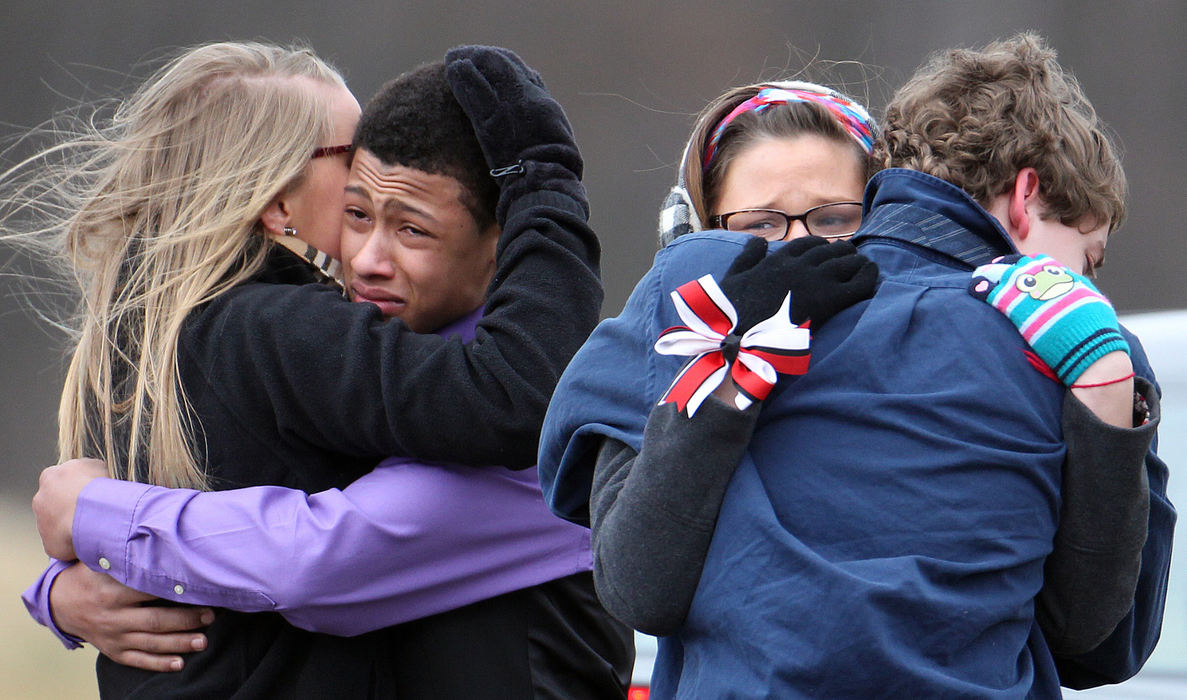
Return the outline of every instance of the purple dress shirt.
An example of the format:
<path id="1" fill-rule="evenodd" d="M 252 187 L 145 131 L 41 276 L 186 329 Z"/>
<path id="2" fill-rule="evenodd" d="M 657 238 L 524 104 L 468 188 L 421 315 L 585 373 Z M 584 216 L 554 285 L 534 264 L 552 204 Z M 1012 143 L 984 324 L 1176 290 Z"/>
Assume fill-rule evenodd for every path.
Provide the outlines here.
<path id="1" fill-rule="evenodd" d="M 206 493 L 110 479 L 95 479 L 80 493 L 73 526 L 75 549 L 82 563 L 132 588 L 173 601 L 251 612 L 276 611 L 297 627 L 330 634 L 353 635 L 454 609 L 474 602 L 591 569 L 588 530 L 555 517 L 544 504 L 535 467 L 527 470 L 420 463 L 408 458 L 390 458 L 346 488 L 312 494 L 280 487 L 260 487 Z M 33 618 L 56 633 L 68 649 L 79 641 L 57 629 L 49 610 L 49 590 L 66 564 L 54 561 L 22 597 Z M 481 309 L 440 331 L 471 340 Z"/>

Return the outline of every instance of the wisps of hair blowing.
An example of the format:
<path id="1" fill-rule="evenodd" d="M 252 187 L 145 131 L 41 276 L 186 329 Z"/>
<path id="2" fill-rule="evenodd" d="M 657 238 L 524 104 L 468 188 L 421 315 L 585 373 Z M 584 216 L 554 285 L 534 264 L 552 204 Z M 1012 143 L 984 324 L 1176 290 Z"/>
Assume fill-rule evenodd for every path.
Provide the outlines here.
<path id="1" fill-rule="evenodd" d="M 197 456 L 202 430 L 193 424 L 178 374 L 178 345 L 183 323 L 191 311 L 259 271 L 267 249 L 257 218 L 277 195 L 298 182 L 317 143 L 330 133 L 330 110 L 308 81 L 341 84 L 340 76 L 309 51 L 254 43 L 215 43 L 186 50 L 158 70 L 127 99 L 47 131 L 55 143 L 0 175 L 0 221 L 4 240 L 60 265 L 82 295 L 73 328 L 76 340 L 59 407 L 59 458 L 102 457 L 115 477 L 177 487 L 207 487 Z"/>
<path id="2" fill-rule="evenodd" d="M 746 112 L 737 116 L 726 128 L 718 143 L 713 161 L 707 170 L 703 166 L 704 154 L 713 131 L 734 108 L 758 94 L 764 87 L 776 86 L 780 83 L 761 83 L 731 89 L 710 103 L 698 116 L 686 148 L 689 155 L 682 164 L 685 187 L 698 217 L 705 223 L 711 216 L 721 195 L 722 184 L 733 160 L 755 142 L 770 138 L 793 138 L 806 135 L 820 136 L 850 148 L 866 179 L 876 170 L 872 161 L 833 114 L 818 104 L 807 102 L 771 105 L 761 112 Z"/>
<path id="3" fill-rule="evenodd" d="M 1064 71 L 1056 60 L 1056 53 L 1035 33 L 1023 33 L 1006 40 L 991 43 L 982 50 L 953 49 L 935 54 L 893 97 L 886 111 L 883 137 L 876 146 L 875 157 L 886 167 L 902 167 L 924 172 L 958 185 L 983 206 L 1011 188 L 1020 169 L 1033 166 L 1039 175 L 1040 192 L 1047 207 L 1045 215 L 1068 225 L 1109 224 L 1114 231 L 1125 218 L 1126 180 L 1115 147 L 1074 77 Z"/>

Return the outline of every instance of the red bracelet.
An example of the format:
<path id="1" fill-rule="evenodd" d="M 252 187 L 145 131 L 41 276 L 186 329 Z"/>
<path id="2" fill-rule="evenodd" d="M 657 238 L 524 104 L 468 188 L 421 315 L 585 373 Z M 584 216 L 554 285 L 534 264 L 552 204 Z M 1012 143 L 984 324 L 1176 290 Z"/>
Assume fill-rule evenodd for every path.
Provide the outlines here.
<path id="1" fill-rule="evenodd" d="M 1095 388 L 1119 383 L 1135 377 L 1136 372 L 1132 372 L 1124 376 L 1114 379 L 1098 383 L 1088 384 L 1074 384 L 1070 385 L 1070 388 Z"/>

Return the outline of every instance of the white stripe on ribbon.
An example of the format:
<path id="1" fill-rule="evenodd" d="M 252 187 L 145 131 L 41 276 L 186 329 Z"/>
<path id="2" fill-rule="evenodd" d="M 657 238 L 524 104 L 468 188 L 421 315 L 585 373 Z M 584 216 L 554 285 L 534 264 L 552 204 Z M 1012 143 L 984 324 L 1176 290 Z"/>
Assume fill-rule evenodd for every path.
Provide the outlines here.
<path id="1" fill-rule="evenodd" d="M 737 312 L 711 275 L 706 275 L 682 286 L 670 294 L 680 318 L 686 326 L 667 329 L 656 342 L 653 348 L 660 354 L 693 357 L 677 375 L 659 403 L 671 402 L 687 406 L 690 418 L 703 402 L 725 379 L 732 368 L 727 364 L 713 372 L 692 388 L 682 379 L 703 357 L 708 361 L 714 353 L 721 354 L 722 342 L 737 327 Z M 796 326 L 791 322 L 789 313 L 791 298 L 790 292 L 785 297 L 779 310 L 744 333 L 741 338 L 738 361 L 760 378 L 765 389 L 758 398 L 764 398 L 777 381 L 778 372 L 772 364 L 754 352 L 760 350 L 770 353 L 788 352 L 804 355 L 809 348 L 810 332 L 806 326 Z M 717 311 L 729 318 L 730 325 L 725 333 L 715 330 L 710 323 Z M 753 403 L 751 398 L 739 391 L 735 403 L 741 411 Z"/>

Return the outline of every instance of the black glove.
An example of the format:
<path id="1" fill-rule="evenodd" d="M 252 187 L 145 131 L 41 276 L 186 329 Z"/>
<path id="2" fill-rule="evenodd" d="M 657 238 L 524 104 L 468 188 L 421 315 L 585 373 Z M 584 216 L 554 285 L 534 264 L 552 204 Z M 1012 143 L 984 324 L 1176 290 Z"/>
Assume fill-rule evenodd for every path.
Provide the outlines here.
<path id="1" fill-rule="evenodd" d="M 564 111 L 548 91 L 539 75 L 510 50 L 484 46 L 461 46 L 448 50 L 445 61 L 446 78 L 456 99 L 469 117 L 487 162 L 505 194 L 512 187 L 518 195 L 537 189 L 536 184 L 546 184 L 548 189 L 556 190 L 557 180 L 567 194 L 566 178 L 576 181 L 580 197 L 584 202 L 584 190 L 578 185 L 583 169 L 583 162 Z"/>
<path id="2" fill-rule="evenodd" d="M 793 323 L 800 324 L 810 319 L 812 328 L 816 330 L 837 313 L 860 301 L 871 297 L 876 289 L 878 272 L 875 263 L 857 253 L 856 247 L 847 241 L 830 242 L 822 238 L 810 236 L 794 239 L 772 254 L 767 255 L 767 240 L 756 237 L 749 241 L 732 264 L 719 285 L 739 314 L 736 335 L 741 335 L 758 323 L 774 315 L 789 291 L 792 295 L 790 315 Z"/>

